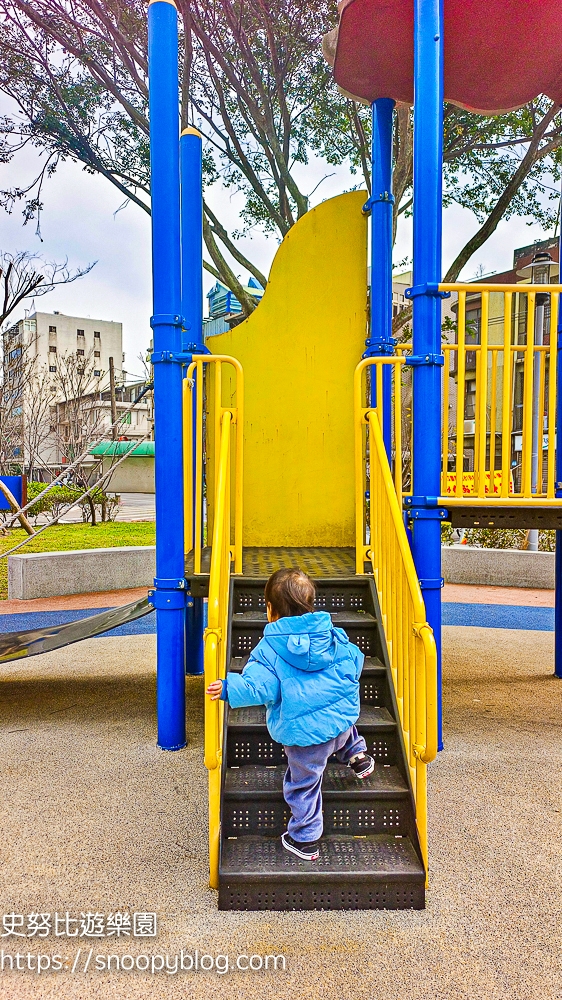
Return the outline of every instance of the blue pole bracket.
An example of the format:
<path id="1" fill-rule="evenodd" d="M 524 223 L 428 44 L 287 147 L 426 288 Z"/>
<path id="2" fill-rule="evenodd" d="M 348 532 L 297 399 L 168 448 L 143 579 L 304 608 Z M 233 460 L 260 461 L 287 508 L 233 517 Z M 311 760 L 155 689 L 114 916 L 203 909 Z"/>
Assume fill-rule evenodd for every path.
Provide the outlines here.
<path id="1" fill-rule="evenodd" d="M 159 326 L 172 326 L 182 328 L 184 328 L 184 320 L 181 315 L 170 313 L 171 314 L 162 313 L 151 315 L 150 321 L 150 325 L 153 329 Z"/>
<path id="2" fill-rule="evenodd" d="M 174 352 L 176 351 L 161 351 L 157 352 L 153 352 L 150 359 L 152 364 L 153 365 L 165 362 L 170 363 L 177 363 L 183 365 L 187 365 L 191 363 L 192 359 L 192 354 L 184 351 Z"/>
<path id="3" fill-rule="evenodd" d="M 390 338 L 389 340 L 382 342 L 377 339 L 369 338 L 364 342 L 367 349 L 363 355 L 363 358 L 378 356 L 393 356 L 395 352 L 395 346 L 397 342 L 395 338 Z"/>
<path id="4" fill-rule="evenodd" d="M 444 366 L 444 355 L 431 353 L 423 355 L 410 355 L 405 357 L 405 364 L 409 366 L 436 365 Z"/>
<path id="5" fill-rule="evenodd" d="M 362 208 L 362 213 L 365 215 L 370 213 L 374 204 L 379 203 L 386 203 L 394 205 L 395 201 L 394 195 L 390 191 L 385 191 L 377 195 L 372 194 L 364 204 Z"/>
<path id="6" fill-rule="evenodd" d="M 444 586 L 444 579 L 443 577 L 435 579 L 419 579 L 419 583 L 421 591 L 428 590 L 441 590 Z"/>
<path id="7" fill-rule="evenodd" d="M 404 294 L 406 298 L 412 300 L 417 297 L 422 296 L 426 296 L 442 298 L 450 298 L 451 292 L 447 291 L 443 291 L 439 289 L 439 283 L 433 282 L 425 282 L 406 288 Z"/>
<path id="8" fill-rule="evenodd" d="M 193 607 L 193 599 L 186 580 L 155 580 L 155 584 L 157 589 L 149 591 L 148 596 L 150 605 L 158 610 L 180 610 L 189 607 Z"/>

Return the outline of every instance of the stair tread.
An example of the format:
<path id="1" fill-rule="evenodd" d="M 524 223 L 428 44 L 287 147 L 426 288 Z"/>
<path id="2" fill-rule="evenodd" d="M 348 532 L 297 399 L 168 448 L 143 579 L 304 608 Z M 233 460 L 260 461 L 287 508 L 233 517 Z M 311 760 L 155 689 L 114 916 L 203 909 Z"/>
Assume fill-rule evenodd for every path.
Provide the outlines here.
<path id="1" fill-rule="evenodd" d="M 252 706 L 235 709 L 229 709 L 228 718 L 228 729 L 253 727 L 266 728 L 266 714 L 264 706 Z M 389 712 L 387 708 L 362 705 L 357 723 L 358 727 L 372 726 L 395 727 L 395 721 Z"/>
<path id="2" fill-rule="evenodd" d="M 376 623 L 376 618 L 368 612 L 349 610 L 344 609 L 340 611 L 328 611 L 334 623 L 339 624 Z M 267 623 L 267 615 L 265 611 L 251 610 L 238 612 L 233 613 L 232 618 L 233 625 L 238 622 L 251 623 Z"/>
<path id="3" fill-rule="evenodd" d="M 245 879 L 281 876 L 304 881 L 322 881 L 328 876 L 344 879 L 355 875 L 396 879 L 425 880 L 425 871 L 409 838 L 390 836 L 386 834 L 376 834 L 363 837 L 340 835 L 328 835 L 322 838 L 319 845 L 320 857 L 314 862 L 303 861 L 284 848 L 280 838 L 266 838 L 255 836 L 228 838 L 223 841 L 220 874 L 223 878 L 241 877 Z"/>
<path id="4" fill-rule="evenodd" d="M 386 669 L 381 660 L 377 657 L 365 657 L 364 663 L 362 671 L 362 676 L 373 675 L 386 675 Z M 241 672 L 249 657 L 249 654 L 245 654 L 244 656 L 232 657 L 229 664 L 229 671 L 236 672 Z"/>
<path id="5" fill-rule="evenodd" d="M 396 766 L 386 766 L 376 763 L 374 771 L 369 777 L 360 780 L 354 777 L 349 768 L 340 764 L 329 762 L 324 773 L 322 792 L 325 797 L 341 796 L 372 797 L 374 793 L 384 793 L 384 795 L 408 795 L 407 783 Z M 253 798 L 264 796 L 282 797 L 283 778 L 286 770 L 285 765 L 268 766 L 258 765 L 246 765 L 239 767 L 229 767 L 226 772 L 224 794 L 226 798 L 245 796 Z"/>

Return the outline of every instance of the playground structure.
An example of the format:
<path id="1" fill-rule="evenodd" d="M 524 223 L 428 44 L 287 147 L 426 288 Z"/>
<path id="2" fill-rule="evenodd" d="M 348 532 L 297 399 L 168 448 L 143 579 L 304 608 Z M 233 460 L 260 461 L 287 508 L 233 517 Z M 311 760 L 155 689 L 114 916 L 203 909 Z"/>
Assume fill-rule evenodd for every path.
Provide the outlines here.
<path id="1" fill-rule="evenodd" d="M 444 98 L 487 113 L 515 107 L 544 91 L 558 100 L 560 60 L 550 43 L 548 59 L 514 74 L 514 59 L 528 45 L 517 3 L 465 4 L 428 0 L 399 3 L 389 24 L 387 6 L 377 0 L 350 0 L 341 7 L 339 31 L 328 41 L 337 83 L 373 105 L 372 196 L 358 192 L 328 201 L 302 218 L 280 246 L 260 308 L 240 326 L 211 340 L 212 356 L 201 342 L 200 138 L 192 128 L 178 142 L 177 13 L 169 0 L 152 0 L 149 9 L 150 96 L 153 210 L 157 529 L 158 707 L 160 745 L 171 750 L 184 744 L 183 655 L 185 604 L 209 593 L 209 623 L 204 635 L 206 683 L 240 666 L 261 635 L 264 618 L 259 592 L 272 569 L 296 562 L 313 573 L 319 585 L 319 605 L 330 609 L 367 654 L 361 725 L 378 762 L 375 777 L 361 804 L 336 774 L 325 778 L 327 844 L 315 874 L 282 859 L 277 839 L 284 823 L 279 754 L 254 709 L 226 714 L 217 702 L 205 705 L 205 762 L 209 770 L 211 885 L 219 889 L 219 906 L 230 908 L 326 908 L 424 905 L 419 881 L 427 872 L 426 767 L 441 746 L 440 590 L 440 522 L 562 527 L 562 457 L 555 451 L 555 429 L 562 426 L 557 285 L 517 287 L 529 300 L 526 344 L 514 341 L 511 312 L 514 287 L 481 284 L 482 320 L 477 355 L 474 475 L 468 489 L 463 482 L 464 385 L 466 366 L 466 284 L 441 285 L 442 142 Z M 413 344 L 397 352 L 392 336 L 392 130 L 395 99 L 414 103 L 414 229 Z M 513 366 L 524 354 L 523 467 L 516 490 L 511 472 Z M 401 371 L 412 369 L 411 485 L 403 489 Z M 466 21 L 484 38 L 488 61 L 484 73 L 457 53 Z M 453 353 L 458 377 L 454 478 L 449 480 L 448 378 Z M 457 293 L 457 343 L 441 348 L 441 298 Z M 503 296 L 503 345 L 488 343 L 490 300 Z M 550 297 L 550 343 L 535 335 L 535 306 Z M 371 218 L 371 327 L 366 330 L 367 213 Z M 197 662 L 200 637 L 192 615 L 186 637 L 189 663 Z M 547 482 L 538 473 L 539 435 L 547 431 Z M 540 26 L 561 27 L 559 9 L 549 2 Z M 557 537 L 557 633 L 562 596 L 559 530 Z M 366 687 L 371 672 L 385 677 L 387 696 Z M 180 483 L 182 369 L 184 428 L 184 483 Z M 499 61 L 496 54 L 510 16 L 513 31 Z M 292 293 L 296 274 L 307 289 L 307 301 Z M 375 583 L 368 599 L 360 589 L 367 570 Z M 539 426 L 535 401 L 537 382 L 540 413 L 546 412 L 546 427 Z M 394 768 L 395 785 L 384 785 L 384 767 Z M 185 516 L 184 547 L 173 528 Z M 356 854 L 356 837 L 367 838 L 363 853 Z M 562 676 L 558 637 L 556 671 Z M 161 497 L 174 495 L 175 511 Z M 375 716 L 364 715 L 370 698 Z"/>
<path id="2" fill-rule="evenodd" d="M 129 610 L 135 616 L 156 608 L 158 745 L 167 751 L 185 747 L 185 673 L 205 670 L 206 683 L 242 666 L 264 626 L 263 584 L 278 566 L 300 564 L 318 583 L 318 602 L 365 652 L 359 725 L 377 762 L 373 777 L 360 792 L 331 764 L 324 783 L 326 837 L 316 867 L 283 856 L 278 839 L 286 820 L 281 791 L 283 757 L 269 737 L 260 710 L 227 711 L 221 703 L 205 703 L 205 763 L 209 771 L 210 880 L 224 909 L 271 909 L 422 907 L 428 870 L 426 769 L 441 745 L 441 522 L 557 528 L 555 673 L 562 678 L 562 451 L 556 452 L 556 431 L 562 427 L 559 285 L 476 286 L 483 299 L 480 343 L 467 345 L 466 298 L 475 285 L 441 285 L 442 140 L 444 98 L 486 113 L 512 108 L 543 92 L 560 101 L 561 59 L 552 42 L 562 27 L 562 15 L 553 0 L 543 2 L 536 29 L 544 43 L 540 64 L 528 59 L 524 72 L 514 74 L 514 58 L 529 49 L 518 0 L 463 2 L 459 0 L 401 0 L 391 8 L 380 0 L 349 0 L 341 9 L 339 32 L 329 44 L 336 82 L 373 105 L 372 196 L 352 191 L 310 210 L 289 233 L 278 250 L 263 299 L 249 320 L 202 344 L 202 214 L 201 135 L 192 127 L 179 136 L 177 11 L 172 0 L 151 0 L 149 7 L 149 60 L 153 239 L 156 526 L 156 579 L 148 603 Z M 414 103 L 414 254 L 412 346 L 397 350 L 392 337 L 392 134 L 394 102 L 399 99 Z M 467 349 L 476 352 L 475 475 L 463 486 L 464 386 Z M 523 366 L 522 468 L 518 481 L 513 480 L 511 450 L 513 375 L 516 364 Z M 458 55 L 463 32 L 486 20 L 484 72 Z M 412 373 L 413 394 L 408 437 L 412 479 L 408 483 L 402 464 L 406 421 L 402 400 L 402 373 Z M 441 344 L 441 298 L 457 294 L 457 343 Z M 528 297 L 526 341 L 515 340 L 511 309 L 515 295 Z M 453 427 L 449 427 L 448 373 L 453 357 L 459 385 Z M 9 648 L 7 658 L 41 650 L 42 636 L 30 636 Z M 551 305 L 548 343 L 543 343 L 535 319 L 546 295 Z M 503 341 L 492 343 L 488 337 L 490 308 L 503 317 Z M 367 219 L 371 221 L 371 295 L 367 324 Z M 547 440 L 546 476 L 537 472 L 543 434 Z M 512 14 L 508 44 L 499 29 Z M 208 626 L 203 634 L 203 599 L 208 596 Z M 64 644 L 64 632 L 48 648 Z M 450 470 L 451 437 L 456 445 Z"/>

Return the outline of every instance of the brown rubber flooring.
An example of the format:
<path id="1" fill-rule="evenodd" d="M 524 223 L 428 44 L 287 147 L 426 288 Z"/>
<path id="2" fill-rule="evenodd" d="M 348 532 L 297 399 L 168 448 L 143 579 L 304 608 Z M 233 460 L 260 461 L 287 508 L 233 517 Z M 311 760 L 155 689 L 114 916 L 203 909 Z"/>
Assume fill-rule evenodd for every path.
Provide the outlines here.
<path id="1" fill-rule="evenodd" d="M 24 662 L 4 664 L 0 673 L 1 798 L 0 893 L 2 914 L 155 911 L 160 922 L 156 939 L 2 938 L 4 954 L 61 955 L 66 964 L 61 972 L 4 971 L 0 988 L 2 1000 L 210 1000 L 218 996 L 231 1000 L 560 1000 L 562 980 L 560 862 L 562 835 L 562 683 L 552 677 L 553 633 L 446 627 L 444 631 L 445 748 L 429 769 L 430 847 L 431 873 L 425 912 L 220 913 L 207 882 L 207 777 L 203 763 L 203 683 L 198 678 L 187 678 L 188 748 L 168 754 L 155 748 L 155 635 L 92 639 Z M 284 955 L 286 971 L 158 972 L 99 970 L 97 960 L 112 956 L 178 956 L 183 948 L 185 955 Z M 88 973 L 82 971 L 90 948 L 94 952 Z M 70 971 L 81 947 L 76 973 Z"/>

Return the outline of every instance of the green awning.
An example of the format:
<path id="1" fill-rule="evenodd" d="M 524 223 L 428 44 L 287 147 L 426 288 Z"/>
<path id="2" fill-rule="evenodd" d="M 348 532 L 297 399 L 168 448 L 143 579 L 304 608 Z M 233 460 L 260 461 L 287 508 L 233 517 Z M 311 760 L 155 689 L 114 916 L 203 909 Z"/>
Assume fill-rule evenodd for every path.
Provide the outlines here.
<path id="1" fill-rule="evenodd" d="M 135 447 L 134 441 L 111 441 L 109 442 L 103 442 L 90 450 L 89 454 L 96 456 L 121 457 L 131 450 L 131 457 L 136 458 L 141 457 L 145 458 L 147 457 L 154 458 L 155 450 L 155 441 L 146 441 L 139 444 Z"/>

